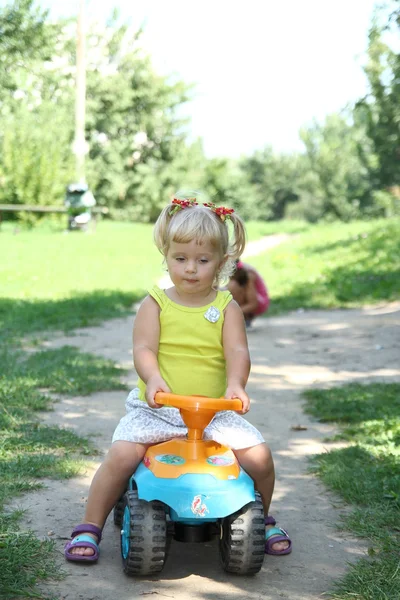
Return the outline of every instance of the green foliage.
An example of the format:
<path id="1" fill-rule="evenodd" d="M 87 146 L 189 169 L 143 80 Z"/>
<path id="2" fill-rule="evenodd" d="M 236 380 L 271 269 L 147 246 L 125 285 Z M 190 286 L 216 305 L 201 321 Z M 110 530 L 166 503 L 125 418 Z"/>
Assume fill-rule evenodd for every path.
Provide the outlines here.
<path id="1" fill-rule="evenodd" d="M 349 114 L 347 119 L 344 115 L 331 114 L 321 123 L 315 122 L 301 130 L 300 135 L 306 149 L 306 154 L 277 155 L 269 148 L 256 152 L 251 156 L 241 160 L 241 167 L 255 193 L 255 201 L 254 213 L 256 217 L 268 220 L 278 220 L 284 218 L 305 219 L 310 222 L 337 219 L 346 221 L 364 216 L 375 216 L 384 214 L 384 210 L 371 193 L 370 170 L 360 156 L 360 145 L 365 149 L 369 146 L 365 130 L 361 124 L 353 122 Z"/>
<path id="2" fill-rule="evenodd" d="M 53 109 L 49 103 L 42 103 L 34 111 L 24 105 L 16 106 L 14 110 L 5 121 L 0 137 L 0 203 L 52 205 L 62 205 L 65 191 L 65 183 L 73 177 L 73 162 L 70 150 L 70 138 L 68 129 L 63 125 L 67 116 L 59 111 L 49 121 L 49 113 Z M 31 214 L 21 212 L 20 220 L 31 220 L 35 218 Z"/>
<path id="3" fill-rule="evenodd" d="M 155 74 L 150 60 L 139 47 L 136 33 L 131 33 L 125 26 L 105 29 L 105 38 L 110 40 L 104 44 L 101 61 L 88 67 L 88 110 L 87 131 L 91 147 L 88 170 L 96 198 L 103 204 L 118 208 L 134 208 L 133 215 L 136 219 L 153 221 L 168 197 L 168 190 L 174 191 L 178 183 L 177 169 L 172 168 L 174 164 L 182 159 L 181 150 L 185 143 L 185 119 L 178 116 L 178 108 L 189 99 L 189 85 Z"/>
<path id="4" fill-rule="evenodd" d="M 365 124 L 375 154 L 378 162 L 373 174 L 379 187 L 383 189 L 389 189 L 399 184 L 400 176 L 400 163 L 399 159 L 400 145 L 400 53 L 394 51 L 386 41 L 390 35 L 395 36 L 399 34 L 400 26 L 399 9 L 387 16 L 387 7 L 383 7 L 385 23 L 379 23 L 378 18 L 375 19 L 369 33 L 368 60 L 365 70 L 369 82 L 370 90 L 367 96 L 358 102 L 356 109 L 357 118 Z"/>
<path id="5" fill-rule="evenodd" d="M 400 215 L 400 187 L 394 187 L 389 190 L 391 191 L 381 190 L 376 190 L 372 192 L 372 196 L 375 204 L 384 215 L 388 218 L 394 217 Z"/>
<path id="6" fill-rule="evenodd" d="M 56 82 L 54 65 L 62 39 L 61 25 L 47 23 L 47 13 L 35 7 L 32 0 L 19 0 L 0 10 L 0 53 L 1 57 L 0 84 L 0 116 L 2 120 L 2 129 L 0 133 L 0 202 L 18 204 L 62 205 L 66 185 L 73 176 L 73 158 L 71 152 L 72 133 L 74 126 L 71 110 L 72 91 L 70 86 L 66 86 L 68 78 L 62 73 L 63 65 L 56 76 L 60 83 Z M 32 223 L 39 215 L 19 213 L 18 218 Z M 14 215 L 7 214 L 8 219 Z"/>
<path id="7" fill-rule="evenodd" d="M 265 220 L 277 220 L 282 219 L 289 204 L 298 201 L 304 168 L 304 158 L 299 155 L 276 155 L 271 148 L 267 147 L 262 151 L 256 151 L 252 156 L 241 159 L 240 166 L 254 190 L 253 194 L 249 195 L 255 197 L 251 207 L 253 213 L 253 217 Z"/>
<path id="8" fill-rule="evenodd" d="M 349 441 L 348 447 L 323 453 L 314 458 L 313 468 L 327 485 L 352 505 L 352 511 L 344 516 L 341 527 L 367 539 L 370 545 L 368 552 L 370 558 L 361 560 L 351 567 L 347 574 L 337 585 L 332 597 L 338 600 L 396 600 L 400 595 L 400 580 L 398 576 L 398 560 L 400 500 L 400 384 L 392 384 L 376 383 L 369 385 L 351 384 L 326 390 L 308 390 L 304 395 L 306 399 L 306 411 L 323 421 L 331 421 L 341 423 L 340 433 L 333 438 Z"/>
<path id="9" fill-rule="evenodd" d="M 18 90 L 18 82 L 21 71 L 27 74 L 34 66 L 38 62 L 48 61 L 54 49 L 56 27 L 47 23 L 48 11 L 44 11 L 34 5 L 34 0 L 15 0 L 0 8 L 0 100 L 10 92 Z"/>
<path id="10" fill-rule="evenodd" d="M 118 218 L 127 216 L 134 221 L 155 222 L 161 210 L 172 197 L 179 187 L 183 189 L 199 189 L 199 174 L 204 162 L 201 146 L 197 144 L 187 146 L 183 143 L 177 145 L 173 161 L 167 162 L 152 158 L 142 163 L 138 164 L 135 170 L 135 201 L 125 203 L 125 207 L 112 210 L 112 216 Z"/>
<path id="11" fill-rule="evenodd" d="M 400 158 L 400 54 L 394 51 L 387 40 L 397 35 L 400 23 L 399 2 L 380 8 L 381 25 L 375 20 L 370 30 L 368 54 L 368 63 L 365 68 L 370 86 L 370 93 L 357 103 L 355 109 L 348 108 L 343 113 L 329 115 L 322 123 L 315 122 L 299 131 L 306 150 L 306 155 L 278 156 L 269 148 L 244 159 L 241 165 L 257 194 L 258 218 L 267 219 L 280 219 L 283 214 L 288 218 L 304 218 L 311 222 L 336 219 L 347 221 L 359 218 L 383 216 L 389 217 L 400 214 Z"/>
<path id="12" fill-rule="evenodd" d="M 313 219 L 318 220 L 324 216 L 347 221 L 368 214 L 379 214 L 377 210 L 372 207 L 372 200 L 370 190 L 369 174 L 359 157 L 358 152 L 359 140 L 365 138 L 365 134 L 362 129 L 339 115 L 334 114 L 328 116 L 323 124 L 315 123 L 307 128 L 303 128 L 300 134 L 306 148 L 310 171 L 314 174 L 314 184 L 310 190 L 317 201 L 318 210 Z"/>
<path id="13" fill-rule="evenodd" d="M 233 208 L 238 211 L 243 219 L 256 219 L 260 210 L 257 205 L 257 195 L 247 179 L 245 172 L 239 166 L 236 161 L 220 158 L 214 158 L 207 161 L 204 167 L 201 183 L 201 188 L 206 190 L 209 197 L 212 202 Z"/>
<path id="14" fill-rule="evenodd" d="M 88 33 L 87 72 L 87 111 L 86 136 L 90 144 L 90 153 L 87 159 L 87 178 L 99 204 L 126 210 L 131 217 L 145 221 L 154 220 L 165 201 L 181 182 L 181 174 L 188 171 L 189 153 L 185 153 L 185 119 L 178 115 L 178 108 L 189 99 L 189 85 L 154 73 L 149 57 L 144 54 L 138 43 L 139 34 L 112 20 L 102 29 L 97 25 Z M 56 27 L 46 22 L 46 13 L 35 13 L 30 0 L 25 0 L 0 13 L 0 23 L 7 25 L 3 43 L 4 61 L 13 66 L 13 81 L 0 99 L 0 108 L 4 129 L 0 137 L 0 202 L 11 203 L 62 205 L 66 186 L 74 177 L 74 159 L 72 153 L 74 121 L 75 31 L 61 22 Z M 15 54 L 22 57 L 20 61 L 13 61 Z M 35 214 L 26 217 L 31 220 L 38 218 Z M 36 44 L 42 51 L 35 52 Z M 34 51 L 29 53 L 31 43 Z"/>
<path id="15" fill-rule="evenodd" d="M 87 106 L 86 135 L 90 151 L 86 160 L 86 176 L 98 204 L 108 206 L 111 218 L 153 223 L 164 204 L 177 189 L 203 189 L 214 202 L 235 207 L 245 219 L 279 220 L 284 217 L 312 222 L 336 219 L 345 220 L 395 215 L 400 213 L 399 160 L 399 57 L 384 40 L 385 29 L 394 29 L 398 10 L 386 26 L 373 24 L 370 32 L 369 61 L 366 69 L 371 89 L 370 94 L 358 103 L 356 110 L 328 116 L 325 121 L 304 127 L 300 134 L 306 153 L 278 154 L 268 147 L 238 161 L 221 158 L 206 159 L 200 139 L 190 144 L 187 135 L 187 122 L 181 107 L 191 99 L 191 86 L 175 78 L 158 75 L 140 45 L 141 31 L 134 31 L 114 17 L 105 25 L 92 25 L 87 37 Z M 3 126 L 0 135 L 0 202 L 59 205 L 63 203 L 65 186 L 75 178 L 72 145 L 74 135 L 75 31 L 69 22 L 49 23 L 46 12 L 35 8 L 32 0 L 18 0 L 0 10 L 0 115 Z M 39 219 L 37 214 L 17 213 L 16 218 L 32 223 Z"/>

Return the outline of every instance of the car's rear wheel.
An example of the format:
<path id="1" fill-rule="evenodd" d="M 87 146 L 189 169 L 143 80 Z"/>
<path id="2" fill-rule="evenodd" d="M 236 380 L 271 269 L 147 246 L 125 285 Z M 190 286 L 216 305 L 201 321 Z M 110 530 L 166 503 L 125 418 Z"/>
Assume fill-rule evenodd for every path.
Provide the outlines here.
<path id="1" fill-rule="evenodd" d="M 121 527 L 123 519 L 124 505 L 124 496 L 121 496 L 121 497 L 117 502 L 115 506 L 114 505 L 113 516 L 114 524 L 119 527 Z"/>
<path id="2" fill-rule="evenodd" d="M 128 575 L 151 575 L 159 572 L 163 569 L 167 553 L 167 533 L 166 516 L 164 504 L 156 500 L 148 502 L 138 499 L 137 491 L 127 491 L 124 496 L 124 503 L 121 536 L 121 548 L 124 572 Z"/>
<path id="3" fill-rule="evenodd" d="M 248 504 L 239 511 L 221 520 L 221 531 L 219 547 L 222 565 L 225 571 L 242 575 L 251 575 L 259 572 L 263 564 L 265 549 L 265 536 L 264 513 L 260 495 L 256 492 L 256 500 Z"/>

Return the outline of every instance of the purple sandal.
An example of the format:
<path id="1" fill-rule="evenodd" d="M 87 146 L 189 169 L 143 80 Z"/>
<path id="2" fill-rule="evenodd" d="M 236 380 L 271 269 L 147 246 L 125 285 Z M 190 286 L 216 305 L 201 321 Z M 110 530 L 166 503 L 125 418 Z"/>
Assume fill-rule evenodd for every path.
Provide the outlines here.
<path id="1" fill-rule="evenodd" d="M 64 555 L 67 560 L 75 562 L 97 562 L 99 555 L 99 549 L 98 544 L 100 543 L 102 535 L 102 530 L 97 526 L 90 524 L 81 524 L 74 528 L 71 535 L 72 539 L 65 544 L 64 551 Z M 70 551 L 73 547 L 92 548 L 95 554 L 88 556 L 76 554 L 71 554 Z M 90 533 L 98 537 L 97 543 L 91 536 L 87 535 L 86 534 Z"/>
<path id="2" fill-rule="evenodd" d="M 276 521 L 272 516 L 266 516 L 265 519 L 265 525 L 270 525 L 274 526 L 265 532 L 265 553 L 272 555 L 284 555 L 289 554 L 292 550 L 292 542 L 288 534 L 285 530 L 281 528 L 275 527 Z M 272 545 L 278 542 L 282 542 L 285 541 L 290 542 L 287 548 L 282 550 L 276 551 L 272 550 Z"/>

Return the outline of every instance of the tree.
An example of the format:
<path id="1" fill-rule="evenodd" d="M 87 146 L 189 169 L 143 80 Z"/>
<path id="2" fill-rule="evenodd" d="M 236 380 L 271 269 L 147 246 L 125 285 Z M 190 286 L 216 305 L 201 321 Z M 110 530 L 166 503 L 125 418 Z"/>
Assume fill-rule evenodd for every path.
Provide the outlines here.
<path id="1" fill-rule="evenodd" d="M 320 217 L 332 217 L 337 219 L 346 220 L 358 217 L 365 213 L 372 205 L 371 189 L 368 169 L 361 159 L 359 153 L 359 148 L 365 139 L 365 133 L 361 127 L 355 125 L 351 118 L 351 114 L 330 114 L 322 124 L 315 122 L 301 130 L 300 136 L 305 146 L 309 168 L 314 175 L 314 187 L 313 194 L 319 205 Z"/>
<path id="2" fill-rule="evenodd" d="M 154 194 L 154 173 L 165 174 L 167 183 L 174 169 L 167 168 L 176 160 L 181 161 L 180 152 L 186 144 L 186 121 L 179 113 L 181 105 L 189 100 L 190 87 L 178 80 L 158 75 L 153 69 L 150 58 L 145 54 L 139 44 L 140 32 L 132 32 L 124 26 L 118 26 L 114 23 L 88 36 L 87 109 L 87 138 L 90 144 L 90 153 L 87 161 L 89 182 L 99 203 L 120 209 L 129 209 L 129 214 L 148 221 L 160 207 L 160 191 Z M 144 177 L 153 179 L 145 184 L 141 181 Z M 94 46 L 90 46 L 92 38 Z"/>
<path id="3" fill-rule="evenodd" d="M 55 40 L 58 28 L 47 23 L 48 11 L 44 11 L 34 6 L 34 0 L 16 0 L 0 10 L 0 98 L 9 92 L 18 90 L 22 72 L 26 75 L 31 71 L 34 65 L 50 59 L 54 49 Z"/>
<path id="4" fill-rule="evenodd" d="M 379 16 L 387 21 L 383 24 L 378 22 L 378 15 L 374 20 L 369 33 L 368 60 L 365 70 L 369 84 L 369 93 L 357 103 L 355 111 L 357 120 L 365 125 L 367 133 L 372 143 L 372 149 L 377 158 L 376 168 L 372 172 L 374 187 L 378 189 L 389 189 L 400 184 L 400 55 L 391 49 L 389 42 L 391 35 L 399 35 L 400 25 L 400 2 L 391 3 L 392 10 L 388 13 L 388 6 Z"/>
<path id="5" fill-rule="evenodd" d="M 192 151 L 185 154 L 186 143 L 185 120 L 179 114 L 180 105 L 188 100 L 190 87 L 182 82 L 161 76 L 154 72 L 149 57 L 145 55 L 139 44 L 140 32 L 130 32 L 125 25 L 119 26 L 114 19 L 106 26 L 94 25 L 88 35 L 87 106 L 86 136 L 91 148 L 87 163 L 87 179 L 99 203 L 125 210 L 143 220 L 153 219 L 165 199 L 165 186 L 169 189 L 177 186 L 176 177 L 183 162 L 187 172 Z M 0 98 L 0 111 L 3 127 L 0 137 L 0 194 L 4 201 L 62 204 L 65 186 L 70 181 L 74 122 L 75 40 L 76 26 L 67 22 L 47 31 L 44 13 L 39 15 L 36 29 L 31 1 L 15 2 L 1 15 L 6 22 L 9 17 L 14 25 L 6 31 L 8 42 L 3 42 L 3 65 L 12 65 L 14 55 L 22 56 L 13 73 L 12 83 Z M 43 53 L 38 44 L 36 40 L 43 40 Z M 26 55 L 32 42 L 32 56 Z M 48 193 L 43 195 L 41 191 L 45 187 Z M 40 186 L 38 180 L 40 162 Z M 18 162 L 18 156 L 25 158 Z"/>
<path id="6" fill-rule="evenodd" d="M 297 154 L 275 154 L 270 146 L 261 151 L 257 151 L 249 157 L 243 158 L 240 164 L 242 169 L 246 175 L 249 183 L 254 187 L 255 197 L 255 217 L 266 220 L 278 220 L 283 218 L 288 204 L 299 200 L 299 195 L 302 166 L 302 157 Z"/>
<path id="7" fill-rule="evenodd" d="M 65 188 L 65 182 L 70 180 L 73 173 L 73 161 L 69 146 L 69 134 L 64 125 L 66 115 L 60 112 L 49 119 L 49 114 L 52 108 L 49 104 L 43 103 L 33 111 L 23 104 L 16 108 L 9 116 L 4 125 L 0 139 L 0 203 L 52 205 L 60 204 L 64 196 Z M 33 217 L 27 213 L 21 213 L 20 218 L 31 221 Z"/>
<path id="8" fill-rule="evenodd" d="M 65 183 L 71 176 L 70 131 L 65 106 L 59 97 L 51 95 L 56 89 L 53 73 L 45 67 L 56 54 L 56 46 L 61 27 L 47 23 L 47 12 L 33 7 L 33 0 L 18 0 L 0 9 L 0 116 L 3 124 L 0 133 L 0 197 L 2 202 L 50 205 L 62 203 Z M 19 218 L 28 218 L 24 213 Z"/>

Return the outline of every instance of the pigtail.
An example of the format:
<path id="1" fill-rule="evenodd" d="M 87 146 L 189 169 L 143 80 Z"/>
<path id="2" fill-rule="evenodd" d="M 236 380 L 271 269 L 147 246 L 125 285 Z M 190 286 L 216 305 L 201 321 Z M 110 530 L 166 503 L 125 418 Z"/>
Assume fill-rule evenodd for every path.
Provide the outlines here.
<path id="1" fill-rule="evenodd" d="M 160 252 L 164 256 L 166 255 L 168 246 L 168 241 L 167 237 L 168 233 L 168 229 L 171 218 L 171 210 L 173 207 L 172 203 L 164 207 L 159 216 L 155 224 L 153 234 L 154 243 Z"/>
<path id="2" fill-rule="evenodd" d="M 235 260 L 239 258 L 243 253 L 245 248 L 246 242 L 246 231 L 245 226 L 243 221 L 236 212 L 232 212 L 229 216 L 229 220 L 231 221 L 233 228 L 233 232 L 232 241 L 230 245 L 230 253 L 231 257 Z"/>

